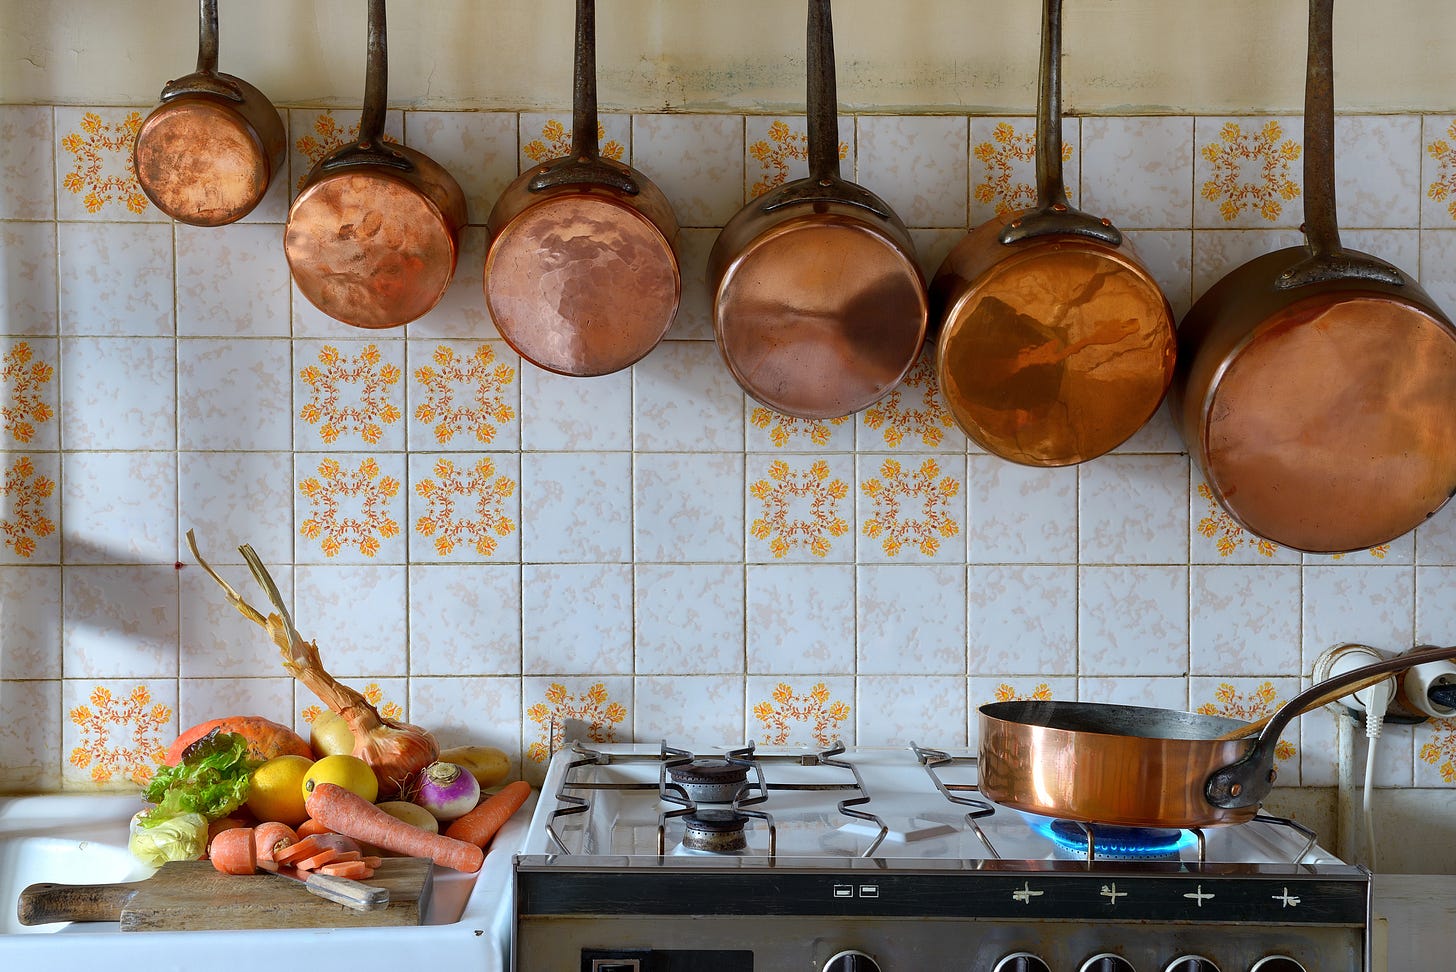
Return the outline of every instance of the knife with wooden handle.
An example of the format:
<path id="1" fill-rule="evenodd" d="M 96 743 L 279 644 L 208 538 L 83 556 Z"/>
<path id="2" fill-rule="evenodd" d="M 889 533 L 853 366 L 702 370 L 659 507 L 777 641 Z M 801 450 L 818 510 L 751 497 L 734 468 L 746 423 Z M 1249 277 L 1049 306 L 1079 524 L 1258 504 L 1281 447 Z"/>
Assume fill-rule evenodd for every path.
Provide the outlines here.
<path id="1" fill-rule="evenodd" d="M 370 911 L 388 907 L 390 891 L 386 888 L 368 885 L 352 879 L 312 872 L 301 872 L 292 866 L 258 862 L 260 870 L 303 883 L 310 892 L 320 897 L 359 911 Z"/>

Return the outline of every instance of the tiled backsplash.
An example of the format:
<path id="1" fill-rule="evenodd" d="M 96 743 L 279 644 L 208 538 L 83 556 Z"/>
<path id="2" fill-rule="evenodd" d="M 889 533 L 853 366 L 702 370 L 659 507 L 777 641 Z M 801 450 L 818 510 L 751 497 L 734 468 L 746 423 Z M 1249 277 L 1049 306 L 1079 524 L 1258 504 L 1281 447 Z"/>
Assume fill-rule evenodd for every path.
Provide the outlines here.
<path id="1" fill-rule="evenodd" d="M 273 570 L 328 667 L 393 713 L 436 730 L 443 742 L 497 744 L 538 777 L 552 719 L 583 718 L 604 738 L 974 745 L 976 706 L 994 698 L 1029 696 L 1129 702 L 1255 716 L 1294 693 L 1323 649 L 1353 639 L 1391 650 L 1456 639 L 1456 509 L 1384 548 L 1338 557 L 1302 556 L 1243 535 L 1213 503 L 1164 413 L 1117 452 L 1076 468 L 1021 468 L 969 446 L 942 405 L 926 359 L 891 396 L 855 417 L 815 423 L 771 413 L 740 393 L 714 346 L 703 268 L 717 230 L 749 197 L 803 171 L 803 118 L 665 114 L 603 116 L 603 150 L 640 168 L 669 194 L 680 218 L 686 292 L 670 337 L 632 370 L 594 380 L 560 378 L 522 362 L 491 328 L 480 289 L 486 218 L 497 195 L 520 169 L 565 150 L 567 114 L 391 111 L 387 131 L 446 165 L 466 190 L 471 213 L 456 281 L 438 309 L 400 331 L 358 331 L 323 317 L 291 288 L 280 239 L 288 201 L 312 162 L 349 133 L 353 115 L 291 108 L 291 169 L 247 220 L 218 230 L 171 224 L 149 205 L 126 166 L 130 139 L 146 109 L 0 106 L 0 263 L 3 442 L 0 518 L 0 789 L 134 786 L 178 728 L 218 715 L 256 713 L 307 728 L 317 701 L 285 675 L 267 638 L 237 614 L 187 554 L 183 534 L 194 527 L 204 553 L 258 606 L 265 606 L 235 550 L 250 542 Z M 1181 314 L 1210 283 L 1244 259 L 1300 239 L 1302 126 L 1299 117 L 1092 117 L 1065 121 L 1066 174 L 1075 202 L 1126 229 Z M 845 173 L 886 199 L 911 227 L 929 273 L 969 226 L 1033 199 L 1031 118 L 869 115 L 841 118 Z M 1391 258 L 1456 310 L 1456 124 L 1450 116 L 1342 116 L 1337 122 L 1340 213 L 1348 244 Z M 1456 726 L 1389 727 L 1378 781 L 1396 787 L 1456 785 Z M 1333 718 L 1320 711 L 1289 732 L 1280 753 L 1282 782 L 1335 783 Z"/>

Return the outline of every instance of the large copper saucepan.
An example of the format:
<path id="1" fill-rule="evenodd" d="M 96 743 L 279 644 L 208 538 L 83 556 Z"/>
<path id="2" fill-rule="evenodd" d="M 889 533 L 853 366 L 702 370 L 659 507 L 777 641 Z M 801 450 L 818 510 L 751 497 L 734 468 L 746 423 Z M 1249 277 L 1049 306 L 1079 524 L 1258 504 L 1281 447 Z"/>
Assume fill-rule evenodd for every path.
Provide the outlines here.
<path id="1" fill-rule="evenodd" d="M 1239 720 L 1155 708 L 1083 702 L 1021 701 L 991 703 L 980 707 L 979 789 L 989 799 L 1014 809 L 1071 820 L 1130 826 L 1183 829 L 1244 823 L 1253 817 L 1274 784 L 1275 747 L 1285 726 L 1297 715 L 1389 673 L 1456 657 L 1456 647 L 1429 647 L 1365 666 L 1313 685 L 1280 707 L 1255 738 L 1219 738 L 1248 726 Z"/>
<path id="2" fill-rule="evenodd" d="M 218 0 L 199 0 L 199 49 L 196 72 L 169 82 L 160 93 L 160 103 L 141 124 L 133 148 L 133 165 L 141 189 L 159 210 L 178 221 L 199 226 L 218 226 L 236 221 L 251 212 L 263 198 L 270 183 L 283 164 L 288 139 L 279 113 L 260 90 L 240 78 L 218 72 Z"/>
<path id="3" fill-rule="evenodd" d="M 465 196 L 459 184 L 443 167 L 418 150 L 383 142 L 387 87 L 385 0 L 369 0 L 368 53 L 365 96 L 357 140 L 333 151 L 315 166 L 289 212 L 284 244 L 293 279 L 306 298 L 329 317 L 362 328 L 384 328 L 407 324 L 428 312 L 442 298 L 456 267 L 460 232 L 467 219 Z"/>
<path id="4" fill-rule="evenodd" d="M 501 195 L 487 220 L 492 239 L 485 263 L 484 292 L 491 316 L 502 337 L 526 360 L 546 370 L 574 377 L 601 376 L 630 367 L 658 345 L 673 323 L 681 297 L 681 278 L 676 252 L 678 224 L 670 202 L 660 188 L 635 168 L 600 156 L 595 55 L 595 0 L 577 0 L 572 145 L 570 154 L 546 162 L 523 173 Z"/>
<path id="5" fill-rule="evenodd" d="M 1304 192 L 1306 245 L 1282 249 L 1247 262 L 1220 280 L 1196 302 L 1179 327 L 1179 366 L 1169 395 L 1176 425 L 1217 500 L 1240 525 L 1254 534 L 1295 550 L 1323 553 L 1351 551 L 1385 543 L 1413 529 L 1443 505 L 1456 488 L 1456 334 L 1451 321 L 1411 277 L 1381 259 L 1342 247 L 1336 220 L 1332 60 L 1332 0 L 1313 0 L 1310 5 L 1309 52 L 1305 110 Z"/>
<path id="6" fill-rule="evenodd" d="M 808 175 L 764 194 L 740 210 L 722 230 L 709 256 L 707 280 L 714 297 L 715 339 L 736 382 L 754 399 L 784 414 L 813 419 L 837 418 L 866 408 L 893 390 L 910 370 L 924 345 L 928 316 L 926 288 L 907 229 L 887 204 L 873 193 L 840 177 L 834 56 L 829 0 L 810 0 L 808 15 L 807 74 Z"/>
<path id="7" fill-rule="evenodd" d="M 1119 231 L 1108 221 L 1071 208 L 1063 181 L 1060 95 L 1061 0 L 1045 0 L 1042 32 L 1036 154 L 1037 207 L 995 218 L 974 229 L 944 260 L 929 289 L 938 327 L 936 376 L 954 418 L 971 439 L 993 454 L 1024 465 L 1047 467 L 1081 463 L 1106 453 L 1136 433 L 1158 410 L 1172 378 L 1177 344 L 1172 312 L 1165 295 Z"/>

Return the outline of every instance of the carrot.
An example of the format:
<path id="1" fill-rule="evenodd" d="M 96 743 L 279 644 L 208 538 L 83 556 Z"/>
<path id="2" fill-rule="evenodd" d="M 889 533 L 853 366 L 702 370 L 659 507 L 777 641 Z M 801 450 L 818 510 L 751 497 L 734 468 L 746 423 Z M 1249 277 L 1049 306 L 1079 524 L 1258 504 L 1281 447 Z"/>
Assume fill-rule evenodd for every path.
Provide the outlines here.
<path id="1" fill-rule="evenodd" d="M 359 847 L 356 842 L 345 836 L 330 832 L 325 834 L 311 835 L 301 839 L 296 843 L 276 852 L 275 862 L 279 864 L 293 864 L 327 850 L 336 852 L 349 851 L 359 852 Z"/>
<path id="2" fill-rule="evenodd" d="M 523 804 L 531 792 L 530 784 L 518 780 L 507 785 L 450 824 L 445 832 L 445 836 L 466 842 L 484 849 L 500 829 Z"/>
<path id="3" fill-rule="evenodd" d="M 478 846 L 447 837 L 432 834 L 396 818 L 348 790 L 331 783 L 321 783 L 306 797 L 306 807 L 310 815 L 337 832 L 391 851 L 415 857 L 428 857 L 441 866 L 472 873 L 480 869 L 485 857 Z"/>
<path id="4" fill-rule="evenodd" d="M 319 834 L 333 832 L 322 824 L 312 818 L 308 818 L 298 827 L 296 832 L 300 838 Z"/>
<path id="5" fill-rule="evenodd" d="M 287 825 L 276 821 L 269 821 L 261 824 L 254 828 L 253 840 L 256 858 L 261 862 L 274 862 L 276 853 L 296 843 L 298 839 L 296 832 Z"/>
<path id="6" fill-rule="evenodd" d="M 238 818 L 230 816 L 210 821 L 208 825 L 208 838 L 209 842 L 220 833 L 226 830 L 241 828 L 247 826 L 245 822 Z"/>
<path id="7" fill-rule="evenodd" d="M 215 868 L 222 873 L 238 875 L 255 874 L 257 869 L 257 861 L 253 840 L 254 832 L 252 828 L 231 828 L 220 833 L 213 839 L 210 849 L 210 857 Z"/>
<path id="8" fill-rule="evenodd" d="M 327 863 L 318 868 L 319 873 L 357 880 L 366 879 L 374 875 L 374 869 L 361 861 Z"/>
<path id="9" fill-rule="evenodd" d="M 317 854 L 299 861 L 294 865 L 300 870 L 312 870 L 326 864 L 341 863 L 360 860 L 363 855 L 356 851 L 341 851 L 331 848 L 326 848 Z"/>

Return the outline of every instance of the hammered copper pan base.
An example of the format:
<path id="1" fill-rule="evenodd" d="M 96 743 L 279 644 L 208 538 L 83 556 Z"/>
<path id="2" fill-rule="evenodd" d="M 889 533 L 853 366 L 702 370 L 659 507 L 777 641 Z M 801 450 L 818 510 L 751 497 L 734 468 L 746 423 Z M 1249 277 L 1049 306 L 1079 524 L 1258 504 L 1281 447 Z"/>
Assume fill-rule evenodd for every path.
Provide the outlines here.
<path id="1" fill-rule="evenodd" d="M 172 102 L 150 116 L 137 134 L 135 156 L 138 180 L 153 203 L 165 213 L 195 225 L 216 226 L 231 222 L 254 208 L 266 192 L 272 171 L 272 158 L 245 118 L 230 104 L 206 98 L 185 98 Z"/>

